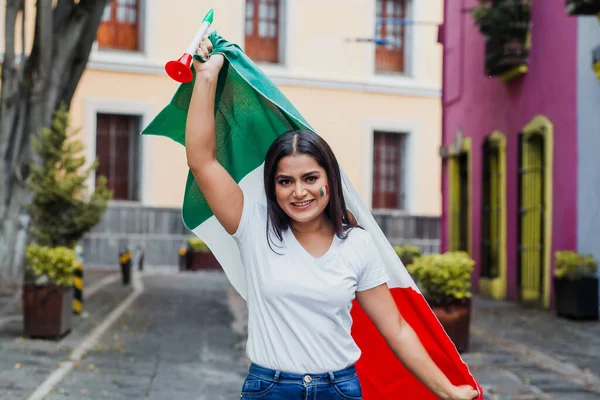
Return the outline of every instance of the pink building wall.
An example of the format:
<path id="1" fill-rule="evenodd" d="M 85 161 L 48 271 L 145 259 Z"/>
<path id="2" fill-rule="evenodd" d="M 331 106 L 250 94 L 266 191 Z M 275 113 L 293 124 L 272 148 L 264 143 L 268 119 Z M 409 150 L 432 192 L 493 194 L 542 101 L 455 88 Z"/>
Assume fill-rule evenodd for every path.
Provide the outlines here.
<path id="1" fill-rule="evenodd" d="M 554 125 L 553 203 L 552 226 L 551 254 L 560 249 L 575 249 L 577 245 L 577 66 L 577 19 L 566 16 L 563 1 L 534 1 L 532 13 L 532 41 L 528 74 L 504 85 L 497 77 L 484 76 L 484 40 L 467 10 L 476 4 L 476 0 L 446 0 L 444 27 L 441 35 L 444 42 L 443 107 L 443 144 L 450 144 L 458 131 L 462 131 L 464 137 L 472 137 L 471 179 L 472 191 L 472 256 L 477 263 L 474 279 L 475 288 L 478 282 L 481 252 L 481 225 L 482 147 L 485 137 L 496 129 L 503 132 L 507 139 L 507 295 L 509 299 L 517 299 L 517 280 L 518 152 L 518 132 L 536 115 L 544 114 Z M 442 248 L 447 249 L 448 184 L 447 162 L 442 166 Z"/>

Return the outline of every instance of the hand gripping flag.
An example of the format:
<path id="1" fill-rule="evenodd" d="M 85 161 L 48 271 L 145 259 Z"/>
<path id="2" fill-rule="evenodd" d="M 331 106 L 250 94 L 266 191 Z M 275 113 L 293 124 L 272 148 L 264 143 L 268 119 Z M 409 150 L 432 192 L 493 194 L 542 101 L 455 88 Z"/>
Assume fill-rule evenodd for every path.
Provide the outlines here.
<path id="1" fill-rule="evenodd" d="M 314 131 L 290 102 L 255 64 L 243 52 L 237 45 L 228 42 L 214 32 L 209 36 L 214 46 L 213 53 L 221 53 L 226 59 L 218 78 L 215 107 L 217 158 L 240 186 L 246 195 L 252 196 L 266 205 L 262 171 L 266 152 L 276 137 L 290 130 L 305 129 Z M 455 385 L 468 384 L 482 391 L 434 314 L 367 208 L 363 203 L 344 172 L 342 171 L 343 191 L 346 204 L 361 226 L 370 232 L 384 261 L 390 278 L 388 285 L 403 316 L 413 328 L 434 361 Z M 353 325 L 351 333 L 363 353 L 356 366 L 362 385 L 365 400 L 388 400 L 401 398 L 424 400 L 437 398 L 409 373 L 396 358 L 367 316 L 355 302 L 352 308 Z M 245 298 L 246 286 L 240 254 L 234 240 L 217 221 L 190 172 L 187 179 L 182 214 L 185 226 L 207 243 L 224 270 L 233 287 Z M 171 101 L 144 130 L 142 134 L 167 136 L 185 146 L 185 125 L 194 81 L 180 85 Z"/>

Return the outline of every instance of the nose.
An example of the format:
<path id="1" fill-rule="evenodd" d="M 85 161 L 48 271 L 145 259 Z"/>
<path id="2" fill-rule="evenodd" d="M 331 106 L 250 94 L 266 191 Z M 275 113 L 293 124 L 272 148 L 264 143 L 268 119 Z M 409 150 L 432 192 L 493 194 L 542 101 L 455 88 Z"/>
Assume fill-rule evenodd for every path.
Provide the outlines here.
<path id="1" fill-rule="evenodd" d="M 306 192 L 306 191 L 305 187 L 302 182 L 297 182 L 294 188 L 294 196 L 298 198 L 303 198 Z"/>

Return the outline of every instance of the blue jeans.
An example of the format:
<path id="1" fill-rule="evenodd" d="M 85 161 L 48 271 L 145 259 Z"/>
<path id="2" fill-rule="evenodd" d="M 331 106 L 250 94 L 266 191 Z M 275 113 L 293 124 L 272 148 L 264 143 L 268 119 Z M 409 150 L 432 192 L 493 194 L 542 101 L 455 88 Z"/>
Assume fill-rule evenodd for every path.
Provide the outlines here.
<path id="1" fill-rule="evenodd" d="M 241 400 L 341 400 L 362 400 L 361 386 L 354 367 L 349 367 L 343 370 L 319 374 L 308 374 L 304 375 L 285 372 L 264 368 L 252 363 L 243 386 Z"/>

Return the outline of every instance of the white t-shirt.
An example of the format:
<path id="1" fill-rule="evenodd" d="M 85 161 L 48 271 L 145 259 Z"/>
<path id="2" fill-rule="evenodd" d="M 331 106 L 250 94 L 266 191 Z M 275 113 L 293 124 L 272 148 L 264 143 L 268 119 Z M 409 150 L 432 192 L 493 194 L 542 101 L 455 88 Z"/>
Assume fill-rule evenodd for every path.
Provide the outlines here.
<path id="1" fill-rule="evenodd" d="M 352 321 L 350 311 L 356 291 L 366 290 L 387 282 L 388 277 L 370 234 L 359 227 L 352 229 L 345 240 L 335 237 L 329 250 L 322 257 L 316 258 L 309 254 L 296 239 L 291 229 L 284 230 L 282 243 L 271 233 L 273 251 L 269 246 L 266 235 L 267 207 L 244 195 L 243 211 L 238 229 L 233 236 L 239 247 L 245 271 L 247 286 L 247 303 L 249 313 L 247 355 L 251 361 L 263 367 L 294 373 L 321 373 L 343 369 L 355 363 L 361 354 L 350 333 Z"/>

